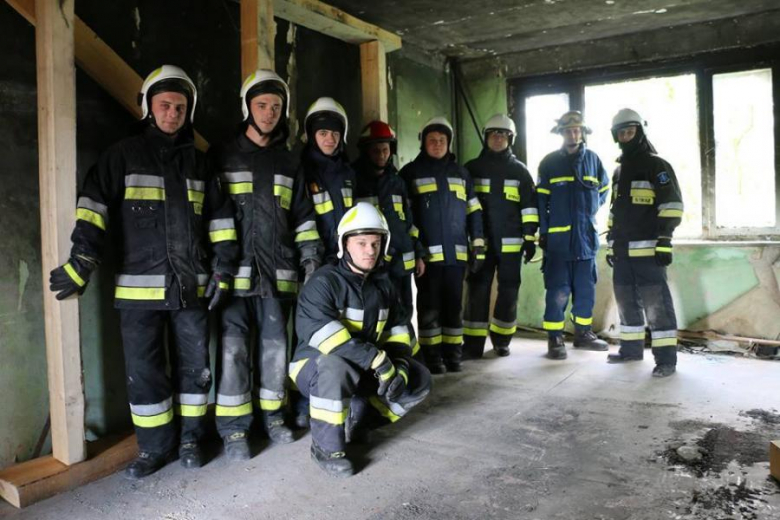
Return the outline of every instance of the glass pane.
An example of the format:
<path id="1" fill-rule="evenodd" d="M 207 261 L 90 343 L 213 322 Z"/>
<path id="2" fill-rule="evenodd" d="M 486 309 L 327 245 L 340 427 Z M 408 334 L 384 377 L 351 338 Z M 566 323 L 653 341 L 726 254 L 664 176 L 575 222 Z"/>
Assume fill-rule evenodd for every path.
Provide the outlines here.
<path id="1" fill-rule="evenodd" d="M 716 223 L 718 228 L 752 227 L 774 227 L 776 223 L 775 166 L 773 125 L 772 77 L 770 69 L 713 75 L 713 95 L 716 174 Z"/>
<path id="2" fill-rule="evenodd" d="M 696 80 L 693 74 L 619 82 L 585 87 L 585 120 L 594 132 L 588 138 L 588 146 L 599 155 L 610 177 L 616 168 L 620 150 L 611 135 L 611 120 L 621 108 L 633 108 L 648 122 L 646 134 L 660 156 L 671 164 L 681 186 L 685 208 L 683 222 L 675 233 L 676 237 L 700 238 L 702 229 L 701 210 L 701 168 L 697 111 Z M 609 207 L 603 207 L 598 216 L 599 230 L 606 230 Z"/>
<path id="3" fill-rule="evenodd" d="M 525 99 L 525 108 L 526 126 L 525 130 L 527 157 L 527 166 L 535 181 L 538 176 L 538 166 L 542 159 L 549 153 L 561 147 L 562 143 L 560 136 L 549 132 L 555 125 L 558 118 L 569 109 L 569 96 L 565 93 L 553 94 L 532 96 Z"/>

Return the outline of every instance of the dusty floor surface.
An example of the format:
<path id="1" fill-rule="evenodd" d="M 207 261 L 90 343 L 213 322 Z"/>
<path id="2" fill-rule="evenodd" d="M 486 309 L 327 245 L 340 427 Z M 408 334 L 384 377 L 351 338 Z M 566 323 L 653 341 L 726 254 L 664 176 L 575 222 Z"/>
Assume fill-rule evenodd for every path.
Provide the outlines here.
<path id="1" fill-rule="evenodd" d="M 483 360 L 467 362 L 464 373 L 436 377 L 433 395 L 402 421 L 374 433 L 371 446 L 354 451 L 362 471 L 347 481 L 329 478 L 310 462 L 308 433 L 293 444 L 282 446 L 257 445 L 260 452 L 248 464 L 229 466 L 220 454 L 200 470 L 186 470 L 175 463 L 138 484 L 124 480 L 121 473 L 18 511 L 5 503 L 0 504 L 0 519 L 153 519 L 158 520 L 241 519 L 372 519 L 642 519 L 780 519 L 780 486 L 768 476 L 768 444 L 780 435 L 780 363 L 701 354 L 680 354 L 678 373 L 669 379 L 651 379 L 652 360 L 648 350 L 645 361 L 624 366 L 606 365 L 606 353 L 571 351 L 565 362 L 545 360 L 546 343 L 537 339 L 514 339 L 510 358 L 496 358 L 490 351 Z"/>

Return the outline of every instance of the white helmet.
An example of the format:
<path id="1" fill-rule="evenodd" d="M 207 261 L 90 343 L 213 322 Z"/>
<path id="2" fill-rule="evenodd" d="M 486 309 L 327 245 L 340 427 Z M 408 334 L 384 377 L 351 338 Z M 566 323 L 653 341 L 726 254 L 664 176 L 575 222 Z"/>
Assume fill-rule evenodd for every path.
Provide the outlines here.
<path id="1" fill-rule="evenodd" d="M 194 114 L 197 101 L 197 91 L 196 86 L 184 70 L 179 67 L 172 65 L 163 65 L 147 76 L 138 95 L 138 103 L 141 107 L 142 111 L 142 119 L 145 119 L 149 114 L 150 101 L 147 97 L 153 86 L 162 82 L 168 82 L 177 83 L 180 89 L 171 89 L 171 91 L 177 91 L 187 92 L 191 106 L 188 106 L 190 124 L 194 119 Z M 162 90 L 159 92 L 164 92 L 167 90 Z"/>
<path id="2" fill-rule="evenodd" d="M 285 108 L 285 119 L 289 119 L 289 106 L 290 92 L 287 83 L 274 71 L 267 69 L 258 69 L 247 77 L 243 83 L 240 93 L 242 114 L 244 122 L 249 118 L 250 112 L 248 107 L 248 103 L 247 94 L 257 86 L 263 83 L 270 82 L 277 83 L 282 89 L 284 93 L 283 101 Z"/>
<path id="3" fill-rule="evenodd" d="M 346 238 L 351 235 L 360 234 L 379 234 L 384 236 L 384 241 L 382 249 L 382 256 L 386 255 L 389 249 L 390 237 L 390 231 L 386 220 L 383 214 L 371 204 L 366 202 L 359 202 L 344 214 L 338 225 L 337 230 L 339 251 L 337 256 L 341 259 L 344 255 Z"/>
<path id="4" fill-rule="evenodd" d="M 628 108 L 623 108 L 613 117 L 612 124 L 612 130 L 614 131 L 624 127 L 633 125 L 643 127 L 647 127 L 647 122 L 641 117 L 639 113 L 632 109 Z"/>
<path id="5" fill-rule="evenodd" d="M 312 138 L 309 136 L 310 128 L 309 122 L 318 114 L 327 113 L 335 114 L 336 117 L 342 121 L 344 129 L 343 135 L 341 137 L 341 143 L 346 144 L 348 131 L 348 120 L 346 112 L 340 103 L 329 97 L 321 97 L 314 102 L 309 108 L 304 121 L 305 134 L 308 140 Z"/>
<path id="6" fill-rule="evenodd" d="M 512 145 L 516 134 L 516 127 L 514 121 L 506 115 L 502 113 L 497 113 L 488 120 L 483 129 L 483 135 L 486 139 L 488 132 L 495 130 L 502 130 L 510 133 L 509 144 Z"/>

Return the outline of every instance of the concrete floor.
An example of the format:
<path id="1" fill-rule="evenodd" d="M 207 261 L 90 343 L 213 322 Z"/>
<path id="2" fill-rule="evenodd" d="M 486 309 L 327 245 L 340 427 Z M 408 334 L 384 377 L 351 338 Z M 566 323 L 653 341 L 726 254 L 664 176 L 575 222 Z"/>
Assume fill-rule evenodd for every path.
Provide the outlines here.
<path id="1" fill-rule="evenodd" d="M 780 519 L 780 486 L 768 478 L 768 455 L 755 465 L 732 463 L 722 471 L 699 476 L 680 466 L 672 466 L 661 454 L 674 440 L 696 439 L 710 429 L 729 426 L 768 446 L 770 440 L 780 438 L 780 424 L 765 423 L 739 414 L 748 410 L 780 408 L 780 380 L 777 362 L 708 355 L 680 353 L 678 374 L 663 381 L 649 377 L 653 365 L 649 355 L 644 362 L 621 366 L 606 365 L 604 353 L 572 351 L 565 362 L 545 360 L 546 343 L 538 339 L 514 339 L 510 358 L 495 358 L 491 351 L 484 360 L 468 362 L 464 373 L 436 377 L 432 396 L 401 422 L 374 433 L 372 446 L 358 450 L 363 471 L 349 480 L 330 479 L 310 462 L 308 434 L 289 446 L 267 446 L 246 465 L 229 466 L 221 455 L 199 470 L 185 470 L 175 463 L 140 483 L 129 482 L 118 474 L 19 511 L 4 503 L 0 507 L 0 517 L 19 519 L 159 519 L 164 520 L 231 519 L 568 519 Z M 746 449 L 734 442 L 735 456 Z M 742 489 L 742 499 L 734 498 L 733 489 Z"/>

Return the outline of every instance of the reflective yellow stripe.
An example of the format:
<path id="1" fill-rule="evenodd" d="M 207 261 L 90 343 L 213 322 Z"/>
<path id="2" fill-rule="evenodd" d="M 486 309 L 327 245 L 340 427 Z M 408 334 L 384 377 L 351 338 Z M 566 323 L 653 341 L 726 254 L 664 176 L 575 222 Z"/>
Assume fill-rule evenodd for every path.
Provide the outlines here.
<path id="1" fill-rule="evenodd" d="M 666 252 L 671 253 L 672 251 L 672 247 L 656 247 L 655 250 L 657 252 Z"/>
<path id="2" fill-rule="evenodd" d="M 419 342 L 415 341 L 413 346 L 412 349 L 412 356 L 416 356 L 419 351 L 421 347 Z"/>
<path id="3" fill-rule="evenodd" d="M 369 399 L 370 404 L 384 417 L 393 422 L 399 421 L 400 417 L 394 413 L 383 403 L 375 396 L 370 396 Z"/>
<path id="4" fill-rule="evenodd" d="M 349 409 L 338 412 L 336 412 L 310 407 L 310 417 L 313 419 L 322 421 L 332 425 L 340 426 L 344 424 L 349 413 Z"/>
<path id="5" fill-rule="evenodd" d="M 574 323 L 580 325 L 584 326 L 588 326 L 592 325 L 593 320 L 592 316 L 591 318 L 584 318 L 572 315 L 571 317 Z"/>
<path id="6" fill-rule="evenodd" d="M 490 186 L 488 185 L 475 185 L 474 189 L 476 193 L 490 193 Z"/>
<path id="7" fill-rule="evenodd" d="M 289 377 L 295 382 L 298 375 L 305 365 L 309 360 L 308 358 L 303 360 L 292 363 L 290 370 Z"/>
<path id="8" fill-rule="evenodd" d="M 661 338 L 657 339 L 651 339 L 651 347 L 672 347 L 677 345 L 677 338 Z"/>
<path id="9" fill-rule="evenodd" d="M 347 342 L 352 338 L 347 329 L 341 329 L 318 345 L 318 348 L 322 353 L 327 354 L 337 347 Z"/>
<path id="10" fill-rule="evenodd" d="M 541 194 L 551 195 L 551 191 L 548 189 L 542 188 L 537 188 L 537 192 Z"/>
<path id="11" fill-rule="evenodd" d="M 154 288 L 132 287 L 127 287 L 117 286 L 115 289 L 115 297 L 119 299 L 136 300 L 165 300 L 165 287 Z"/>
<path id="12" fill-rule="evenodd" d="M 456 259 L 462 261 L 467 261 L 468 259 L 468 253 L 466 252 L 456 252 Z M 435 260 L 430 260 L 433 261 Z"/>
<path id="13" fill-rule="evenodd" d="M 220 229 L 222 230 L 213 231 L 209 232 L 209 237 L 211 242 L 214 243 L 230 240 L 237 240 L 237 234 L 235 229 Z"/>
<path id="14" fill-rule="evenodd" d="M 205 197 L 205 193 L 203 192 L 192 190 L 188 190 L 188 198 L 189 202 L 202 203 L 203 203 Z"/>
<path id="15" fill-rule="evenodd" d="M 149 416 L 142 416 L 134 414 L 131 414 L 132 420 L 134 425 L 139 427 L 150 428 L 162 426 L 169 423 L 173 420 L 174 414 L 172 409 L 167 410 L 167 411 L 157 415 Z"/>
<path id="16" fill-rule="evenodd" d="M 488 333 L 488 328 L 470 328 L 464 327 L 463 332 L 464 330 L 464 335 L 468 336 L 483 337 L 487 337 Z"/>
<path id="17" fill-rule="evenodd" d="M 387 372 L 383 374 L 379 374 L 378 377 L 381 381 L 386 381 L 391 378 L 395 376 L 396 372 L 396 371 L 395 367 L 391 365 L 391 369 Z"/>
<path id="18" fill-rule="evenodd" d="M 573 182 L 575 177 L 571 176 L 563 176 L 565 177 L 561 177 L 551 178 L 549 181 L 550 184 L 554 184 L 560 182 Z"/>
<path id="19" fill-rule="evenodd" d="M 524 235 L 524 240 L 533 242 L 535 240 L 535 236 L 533 235 Z"/>
<path id="20" fill-rule="evenodd" d="M 393 335 L 387 338 L 384 342 L 389 342 L 398 343 L 406 345 L 411 345 L 411 337 L 409 333 L 399 334 Z"/>
<path id="21" fill-rule="evenodd" d="M 539 216 L 537 215 L 523 215 L 521 219 L 522 223 L 538 223 L 539 221 Z"/>
<path id="22" fill-rule="evenodd" d="M 655 255 L 655 250 L 652 248 L 645 248 L 643 249 L 629 249 L 628 254 L 629 252 L 629 257 L 647 257 Z"/>
<path id="23" fill-rule="evenodd" d="M 275 400 L 261 399 L 257 399 L 256 403 L 259 409 L 263 411 L 273 411 L 280 410 L 284 404 L 286 400 Z"/>
<path id="24" fill-rule="evenodd" d="M 297 293 L 298 289 L 298 282 L 292 281 L 281 280 L 277 280 L 276 285 L 278 290 L 282 292 Z"/>
<path id="25" fill-rule="evenodd" d="M 442 338 L 442 342 L 446 344 L 451 344 L 458 345 L 462 343 L 463 343 L 463 336 L 461 335 L 442 335 L 441 338 Z"/>
<path id="26" fill-rule="evenodd" d="M 583 180 L 585 181 L 589 181 L 598 184 L 599 182 L 598 178 L 591 176 L 583 176 Z"/>
<path id="27" fill-rule="evenodd" d="M 549 233 L 567 232 L 571 230 L 571 225 L 567 225 L 569 226 L 554 227 L 550 227 L 548 230 Z"/>
<path id="28" fill-rule="evenodd" d="M 522 248 L 522 244 L 509 244 L 505 245 L 502 245 L 501 250 L 502 253 L 516 253 L 520 252 Z"/>
<path id="29" fill-rule="evenodd" d="M 251 286 L 251 280 L 248 278 L 236 278 L 233 283 L 234 289 L 243 290 L 249 290 Z"/>
<path id="30" fill-rule="evenodd" d="M 324 214 L 334 210 L 334 208 L 332 200 L 328 200 L 326 201 L 315 205 L 315 210 L 318 215 Z"/>
<path id="31" fill-rule="evenodd" d="M 441 343 L 442 341 L 442 335 L 435 335 L 437 336 L 425 337 L 420 337 L 418 340 L 421 345 L 436 345 Z"/>
<path id="32" fill-rule="evenodd" d="M 320 238 L 319 234 L 317 230 L 311 230 L 302 232 L 296 234 L 294 242 L 298 242 L 316 240 Z"/>
<path id="33" fill-rule="evenodd" d="M 197 289 L 197 297 L 201 298 L 205 297 L 205 293 L 206 287 L 204 286 L 198 286 Z"/>
<path id="34" fill-rule="evenodd" d="M 609 190 L 610 186 L 611 185 L 607 184 L 599 189 L 599 193 L 602 193 L 608 190 Z"/>
<path id="35" fill-rule="evenodd" d="M 521 199 L 518 187 L 512 186 L 505 186 L 503 191 L 506 199 L 517 202 L 520 202 Z"/>
<path id="36" fill-rule="evenodd" d="M 253 182 L 243 182 L 241 183 L 232 183 L 228 184 L 228 190 L 229 194 L 234 195 L 252 193 L 253 189 Z"/>
<path id="37" fill-rule="evenodd" d="M 236 406 L 227 406 L 217 405 L 215 410 L 216 416 L 229 417 L 234 417 L 248 415 L 252 413 L 252 403 L 251 402 Z"/>
<path id="38" fill-rule="evenodd" d="M 71 278 L 79 287 L 83 287 L 86 283 L 75 270 L 69 262 L 62 266 L 66 272 Z"/>
<path id="39" fill-rule="evenodd" d="M 103 216 L 95 212 L 85 208 L 77 208 L 76 213 L 76 219 L 81 220 L 88 222 L 101 229 L 104 230 L 106 229 L 105 222 Z"/>
<path id="40" fill-rule="evenodd" d="M 641 332 L 620 332 L 620 339 L 624 341 L 628 341 L 643 340 L 645 339 L 645 331 Z"/>
<path id="41" fill-rule="evenodd" d="M 437 190 L 437 186 L 434 182 L 434 184 L 428 184 L 417 186 L 416 185 L 414 189 L 417 194 L 422 194 L 436 191 Z"/>
<path id="42" fill-rule="evenodd" d="M 404 269 L 409 270 L 414 268 L 415 266 L 415 260 L 411 259 L 413 260 L 405 260 L 404 263 Z"/>
<path id="43" fill-rule="evenodd" d="M 362 331 L 363 327 L 362 322 L 346 319 L 342 319 L 341 322 L 347 329 L 347 330 L 351 332 Z"/>
<path id="44" fill-rule="evenodd" d="M 444 254 L 442 253 L 436 253 L 428 256 L 428 261 L 431 262 L 439 262 L 444 260 Z"/>
<path id="45" fill-rule="evenodd" d="M 543 324 L 543 329 L 551 331 L 562 330 L 564 329 L 565 322 L 561 321 L 562 322 L 552 322 L 544 321 Z"/>
<path id="46" fill-rule="evenodd" d="M 634 188 L 630 190 L 630 197 L 646 197 L 651 199 L 655 197 L 655 191 L 651 189 Z"/>
<path id="47" fill-rule="evenodd" d="M 681 218 L 683 215 L 683 211 L 675 209 L 664 209 L 659 212 L 658 216 L 664 218 Z"/>
<path id="48" fill-rule="evenodd" d="M 175 404 L 175 414 L 184 417 L 201 417 L 206 415 L 207 411 L 207 405 L 191 405 Z"/>
<path id="49" fill-rule="evenodd" d="M 140 200 L 165 200 L 164 188 L 144 187 L 127 187 L 125 191 L 125 199 Z"/>
<path id="50" fill-rule="evenodd" d="M 510 328 L 502 327 L 490 322 L 489 330 L 496 333 L 506 335 L 513 335 L 516 331 L 516 325 Z"/>

